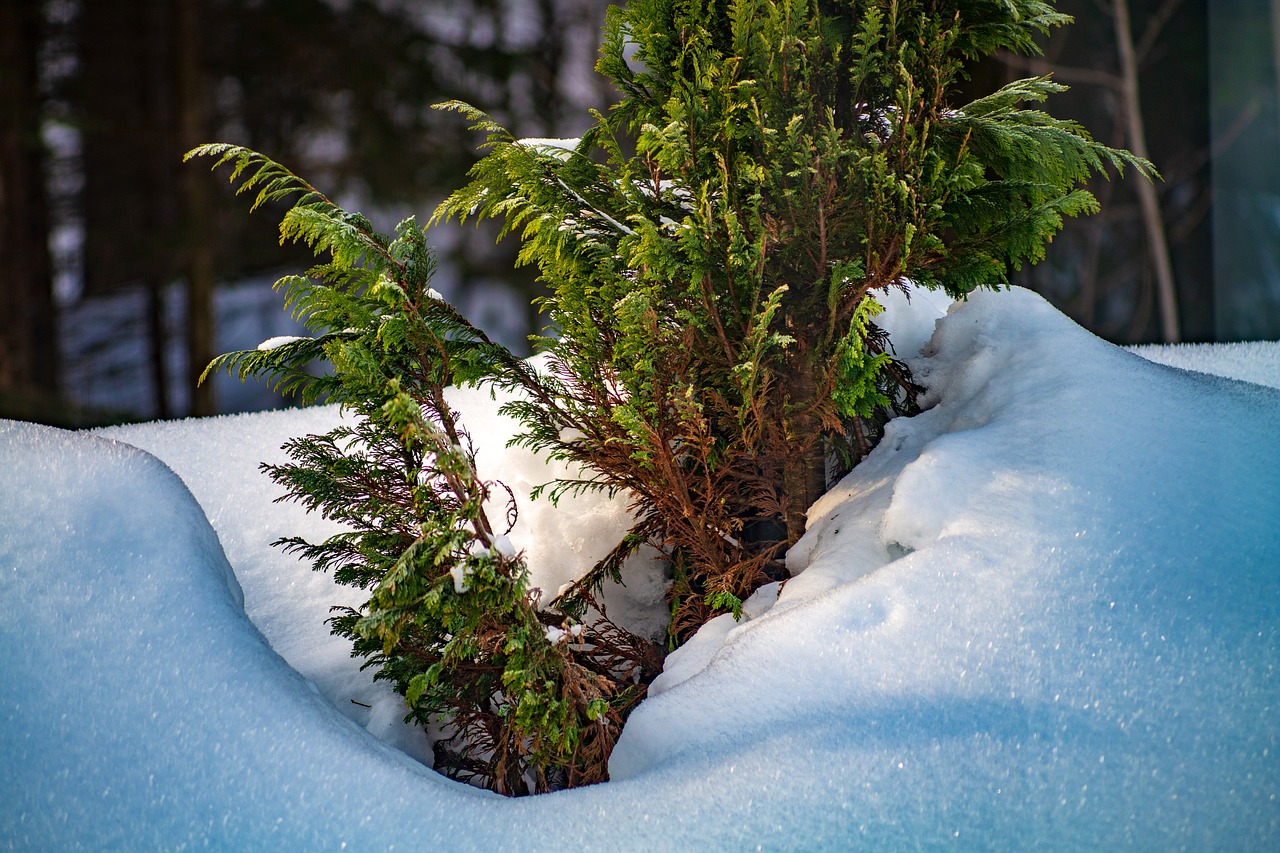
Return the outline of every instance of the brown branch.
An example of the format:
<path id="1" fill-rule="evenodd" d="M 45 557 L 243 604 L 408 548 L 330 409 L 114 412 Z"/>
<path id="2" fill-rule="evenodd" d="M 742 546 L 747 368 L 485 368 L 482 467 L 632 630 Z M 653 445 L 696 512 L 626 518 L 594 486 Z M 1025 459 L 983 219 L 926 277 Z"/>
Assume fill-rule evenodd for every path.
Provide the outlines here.
<path id="1" fill-rule="evenodd" d="M 1163 29 L 1182 4 L 1182 0 L 1164 0 L 1161 6 L 1154 14 L 1149 17 L 1146 27 L 1134 50 L 1136 59 L 1139 66 L 1145 65 Z"/>
<path id="2" fill-rule="evenodd" d="M 1176 289 L 1163 217 L 1155 187 L 1151 180 L 1139 180 L 1135 185 L 1142 209 L 1150 256 L 1154 266 L 1162 337 L 1166 343 L 1176 343 L 1181 339 Z M 1137 59 L 1130 24 L 1128 0 L 1113 0 L 1113 11 L 1118 52 L 1120 57 L 1123 100 L 1131 150 L 1139 158 L 1150 159 L 1141 109 Z"/>
<path id="3" fill-rule="evenodd" d="M 1026 57 L 1007 51 L 1001 51 L 996 55 L 1010 68 L 1037 76 L 1052 76 L 1056 79 L 1069 83 L 1101 86 L 1119 91 L 1124 85 L 1121 76 L 1097 69 L 1060 65 L 1036 57 Z"/>

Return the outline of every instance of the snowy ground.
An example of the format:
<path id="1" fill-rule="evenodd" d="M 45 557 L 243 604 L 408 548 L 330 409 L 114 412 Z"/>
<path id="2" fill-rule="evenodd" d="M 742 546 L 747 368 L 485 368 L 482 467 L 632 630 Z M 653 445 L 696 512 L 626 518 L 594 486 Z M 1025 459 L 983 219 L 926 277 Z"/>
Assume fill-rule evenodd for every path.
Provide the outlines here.
<path id="1" fill-rule="evenodd" d="M 677 655 L 621 737 L 608 785 L 511 802 L 442 779 L 387 743 L 424 756 L 414 732 L 398 725 L 397 699 L 371 684 L 324 628 L 325 609 L 351 596 L 267 545 L 282 533 L 323 534 L 322 523 L 280 503 L 257 467 L 288 435 L 327 428 L 337 413 L 323 409 L 135 426 L 91 436 L 13 422 L 0 426 L 0 847 L 18 849 L 739 849 L 1026 849 L 1273 850 L 1280 844 L 1280 525 L 1280 390 L 1155 364 L 1090 336 L 1031 293 L 1018 290 L 974 297 L 937 324 L 929 298 L 893 307 L 895 342 L 931 390 L 925 414 L 896 421 L 873 456 L 811 509 L 809 533 L 788 556 L 795 578 L 752 599 L 745 622 L 715 621 Z M 623 523 L 618 504 L 582 503 L 568 508 L 528 507 L 516 538 L 547 585 L 589 561 Z M 1143 350 L 1151 359 L 1280 387 L 1277 344 Z M 544 479 L 539 461 L 502 450 L 507 429 L 481 395 L 461 395 L 487 473 L 517 488 Z M 624 607 L 641 620 L 660 592 L 637 565 Z"/>

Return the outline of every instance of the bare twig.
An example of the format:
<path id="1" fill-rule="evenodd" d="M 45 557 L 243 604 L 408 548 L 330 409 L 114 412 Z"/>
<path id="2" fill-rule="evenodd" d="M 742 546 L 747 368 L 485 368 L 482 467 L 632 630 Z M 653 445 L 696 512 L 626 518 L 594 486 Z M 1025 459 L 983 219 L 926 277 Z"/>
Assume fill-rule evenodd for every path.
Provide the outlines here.
<path id="1" fill-rule="evenodd" d="M 1161 33 L 1168 22 L 1182 4 L 1182 0 L 1164 0 L 1160 8 L 1149 17 L 1147 25 L 1141 37 L 1135 47 L 1135 55 L 1139 66 L 1145 64 Z"/>
<path id="2" fill-rule="evenodd" d="M 1280 51 L 1280 31 L 1280 0 L 1271 0 L 1271 21 L 1273 56 L 1278 98 L 1280 96 Z"/>
<path id="3" fill-rule="evenodd" d="M 997 55 L 1007 66 L 1019 72 L 1040 76 L 1052 75 L 1055 80 L 1067 83 L 1103 86 L 1119 91 L 1123 85 L 1121 77 L 1099 69 L 1061 65 L 1041 58 L 1024 56 L 1008 51 L 1002 51 Z"/>
<path id="4" fill-rule="evenodd" d="M 1154 265 L 1161 331 L 1164 342 L 1175 343 L 1181 339 L 1176 290 L 1163 218 L 1154 183 L 1140 180 L 1135 185 L 1141 206 L 1151 259 Z M 1138 59 L 1131 30 L 1128 0 L 1113 0 L 1113 13 L 1120 64 L 1124 110 L 1128 127 L 1129 145 L 1134 154 L 1148 160 L 1149 155 L 1141 109 L 1138 73 Z"/>

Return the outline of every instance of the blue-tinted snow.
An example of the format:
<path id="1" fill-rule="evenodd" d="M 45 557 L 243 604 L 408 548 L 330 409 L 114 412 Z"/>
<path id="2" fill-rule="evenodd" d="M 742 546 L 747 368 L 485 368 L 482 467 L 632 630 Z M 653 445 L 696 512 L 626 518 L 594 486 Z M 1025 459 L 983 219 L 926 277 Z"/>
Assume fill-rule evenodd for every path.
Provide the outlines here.
<path id="1" fill-rule="evenodd" d="M 926 345 L 927 314 L 895 317 L 929 391 L 927 413 L 895 423 L 874 455 L 812 509 L 810 532 L 788 556 L 796 577 L 751 603 L 747 622 L 712 626 L 691 653 L 678 653 L 662 691 L 636 710 L 614 756 L 614 783 L 524 801 L 503 801 L 440 779 L 342 715 L 276 654 L 244 614 L 207 512 L 227 545 L 234 526 L 274 496 L 242 475 L 225 477 L 227 514 L 213 509 L 216 478 L 204 477 L 198 505 L 179 479 L 151 456 L 103 438 L 11 423 L 0 438 L 0 844 L 23 849 L 340 849 L 770 849 L 1274 849 L 1280 836 L 1280 688 L 1275 671 L 1280 658 L 1280 391 L 1155 365 L 1086 334 L 1030 292 L 982 294 L 953 308 Z M 202 436 L 177 457 L 220 459 L 253 424 L 288 415 L 259 414 L 217 440 L 198 421 L 170 428 Z M 274 617 L 288 622 L 288 583 L 280 583 Z M 272 583 L 245 584 L 245 602 L 272 593 Z M 258 560 L 246 536 L 229 563 Z"/>
<path id="2" fill-rule="evenodd" d="M 1133 346 L 1132 350 L 1148 360 L 1184 369 L 1242 380 L 1280 389 L 1280 341 L 1254 341 L 1211 345 L 1195 344 Z"/>

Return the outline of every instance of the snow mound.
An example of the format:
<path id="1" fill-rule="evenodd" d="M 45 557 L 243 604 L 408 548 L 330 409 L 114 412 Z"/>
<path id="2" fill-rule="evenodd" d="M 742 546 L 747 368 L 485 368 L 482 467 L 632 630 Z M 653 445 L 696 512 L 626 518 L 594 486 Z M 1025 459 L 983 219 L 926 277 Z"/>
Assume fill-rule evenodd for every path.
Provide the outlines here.
<path id="1" fill-rule="evenodd" d="M 23 850 L 109 849 L 154 850 L 209 844 L 223 848 L 262 849 L 277 832 L 289 845 L 332 844 L 369 819 L 377 819 L 405 786 L 425 792 L 441 786 L 429 771 L 357 729 L 275 654 L 243 614 L 240 592 L 215 534 L 181 480 L 153 457 L 123 443 L 7 421 L 0 430 L 0 463 L 5 479 L 0 495 L 0 599 L 7 603 L 0 618 L 0 754 L 0 845 Z M 349 812 L 346 771 L 361 776 L 367 801 Z"/>
<path id="2" fill-rule="evenodd" d="M 303 678 L 305 654 L 321 596 L 263 542 L 279 531 L 269 489 L 252 469 L 307 418 L 333 418 L 323 410 L 135 428 L 187 483 L 150 455 L 104 438 L 9 422 L 0 433 L 0 845 L 22 849 L 552 849 L 924 849 L 1274 849 L 1280 836 L 1280 683 L 1280 530 L 1273 517 L 1280 500 L 1280 391 L 1154 364 L 1090 336 L 1030 292 L 976 295 L 941 318 L 924 299 L 891 306 L 885 324 L 912 331 L 898 349 L 930 389 L 924 414 L 896 421 L 871 457 L 810 510 L 810 531 L 787 557 L 795 578 L 756 593 L 739 624 L 722 617 L 671 658 L 662 682 L 628 722 L 607 785 L 510 802 L 444 780 L 373 737 L 351 714 L 340 688 Z M 591 523 L 534 514 L 512 540 L 587 541 L 611 510 Z M 490 465 L 504 465 L 497 421 L 472 433 Z M 245 590 L 243 610 L 228 564 Z"/>

